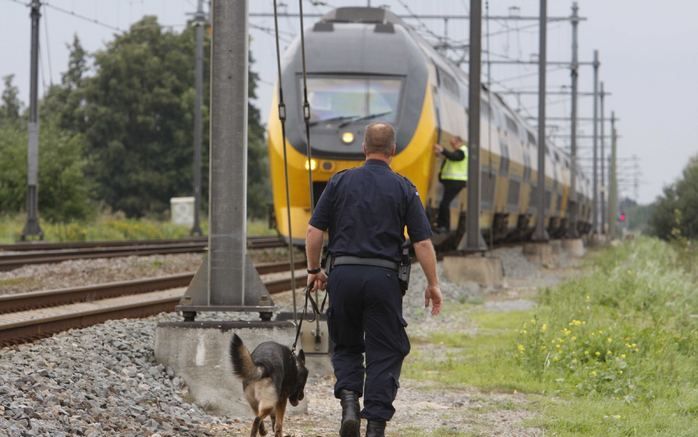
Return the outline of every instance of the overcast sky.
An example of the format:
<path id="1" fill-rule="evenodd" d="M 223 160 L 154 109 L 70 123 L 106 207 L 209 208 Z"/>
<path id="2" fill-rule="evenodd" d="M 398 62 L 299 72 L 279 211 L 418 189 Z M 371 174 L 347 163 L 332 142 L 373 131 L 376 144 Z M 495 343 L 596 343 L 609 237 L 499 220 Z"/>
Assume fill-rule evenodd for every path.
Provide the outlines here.
<path id="1" fill-rule="evenodd" d="M 599 49 L 602 65 L 599 75 L 610 95 L 605 99 L 607 117 L 613 109 L 619 118 L 619 156 L 623 159 L 638 155 L 640 172 L 639 200 L 644 203 L 654 200 L 664 185 L 671 183 L 679 176 L 689 157 L 698 153 L 698 9 L 698 2 L 687 0 L 660 1 L 644 0 L 579 0 L 580 15 L 588 19 L 579 26 L 580 61 L 591 61 L 594 49 Z M 160 23 L 180 32 L 187 20 L 187 14 L 195 10 L 197 0 L 50 0 L 42 15 L 40 92 L 51 82 L 58 82 L 67 65 L 67 45 L 77 33 L 88 52 L 98 50 L 117 33 L 146 14 L 157 15 Z M 24 102 L 28 101 L 30 24 L 26 0 L 0 0 L 0 76 L 13 74 Z M 493 59 L 513 58 L 530 60 L 537 52 L 538 29 L 534 22 L 498 21 L 490 23 L 490 46 Z M 266 120 L 276 69 L 272 36 L 262 30 L 252 29 L 252 50 L 256 61 L 254 68 L 262 77 L 257 102 Z M 397 14 L 408 15 L 405 5 L 414 13 L 447 14 L 467 14 L 469 0 L 418 1 L 414 0 L 372 0 L 372 5 L 387 4 Z M 492 65 L 493 88 L 537 90 L 537 77 L 535 67 Z M 571 58 L 571 26 L 566 22 L 549 24 L 548 60 L 567 61 Z M 490 0 L 491 15 L 538 15 L 538 0 Z M 331 6 L 366 5 L 367 1 L 330 0 L 313 2 L 305 0 L 305 12 L 325 12 Z M 569 70 L 552 66 L 548 78 L 548 90 L 559 90 L 569 85 Z M 568 116 L 570 109 L 569 99 L 563 96 L 549 96 L 548 116 Z M 454 42 L 468 39 L 468 22 L 451 20 L 448 25 L 448 36 Z M 412 21 L 428 38 L 444 34 L 444 21 Z M 537 115 L 537 97 L 526 97 L 519 102 L 509 97 L 512 107 L 521 109 L 523 114 Z M 549 16 L 569 16 L 572 2 L 567 0 L 549 0 Z M 624 193 L 634 197 L 631 161 L 621 160 Z M 282 19 L 280 23 L 287 41 L 298 32 L 298 19 Z M 580 91 L 592 91 L 592 68 L 582 67 L 580 74 Z M 251 0 L 250 7 L 253 12 L 272 11 L 272 0 Z M 591 98 L 580 97 L 580 117 L 590 117 L 592 112 Z M 260 27 L 272 28 L 273 20 L 257 18 L 250 21 Z M 285 0 L 288 11 L 298 11 L 298 1 Z M 580 126 L 586 136 L 592 134 L 591 124 L 582 122 Z M 100 25 L 71 15 L 67 11 L 98 21 Z M 591 146 L 592 139 L 579 139 L 580 147 Z M 566 123 L 557 121 L 561 133 L 569 131 Z M 583 158 L 591 155 L 591 149 L 580 149 Z M 564 147 L 567 140 L 561 140 L 557 143 Z M 460 55 L 454 51 L 449 54 L 454 58 Z M 307 26 L 315 20 L 308 18 Z"/>

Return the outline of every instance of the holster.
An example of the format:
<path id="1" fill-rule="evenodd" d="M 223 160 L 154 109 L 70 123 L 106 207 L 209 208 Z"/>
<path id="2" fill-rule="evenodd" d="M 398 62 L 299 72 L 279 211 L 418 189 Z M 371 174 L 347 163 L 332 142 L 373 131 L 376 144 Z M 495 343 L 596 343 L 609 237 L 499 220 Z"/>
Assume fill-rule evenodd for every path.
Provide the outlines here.
<path id="1" fill-rule="evenodd" d="M 402 248 L 401 258 L 398 270 L 398 279 L 399 283 L 403 296 L 404 296 L 409 286 L 410 273 L 411 269 L 411 261 L 409 253 L 409 244 L 405 243 Z"/>

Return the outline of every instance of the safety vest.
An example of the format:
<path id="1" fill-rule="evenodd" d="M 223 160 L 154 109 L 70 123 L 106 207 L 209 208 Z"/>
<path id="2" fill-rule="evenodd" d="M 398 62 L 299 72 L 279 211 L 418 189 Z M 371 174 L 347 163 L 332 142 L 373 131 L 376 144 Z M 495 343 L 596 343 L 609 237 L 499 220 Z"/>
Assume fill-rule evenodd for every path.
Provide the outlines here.
<path id="1" fill-rule="evenodd" d="M 464 159 L 459 161 L 454 161 L 447 158 L 441 170 L 441 180 L 468 181 L 468 147 L 464 144 L 459 148 L 464 154 Z"/>

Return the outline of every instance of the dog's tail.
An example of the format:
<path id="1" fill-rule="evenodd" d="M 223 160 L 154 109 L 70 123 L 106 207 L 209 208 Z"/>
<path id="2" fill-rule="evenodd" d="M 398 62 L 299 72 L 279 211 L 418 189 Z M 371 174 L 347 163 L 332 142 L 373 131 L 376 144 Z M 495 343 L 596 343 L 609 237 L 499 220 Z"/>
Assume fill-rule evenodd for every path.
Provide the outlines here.
<path id="1" fill-rule="evenodd" d="M 259 370 L 253 361 L 249 351 L 241 339 L 237 334 L 234 334 L 230 346 L 230 354 L 232 361 L 234 374 L 243 379 L 244 380 L 252 379 L 259 376 Z"/>

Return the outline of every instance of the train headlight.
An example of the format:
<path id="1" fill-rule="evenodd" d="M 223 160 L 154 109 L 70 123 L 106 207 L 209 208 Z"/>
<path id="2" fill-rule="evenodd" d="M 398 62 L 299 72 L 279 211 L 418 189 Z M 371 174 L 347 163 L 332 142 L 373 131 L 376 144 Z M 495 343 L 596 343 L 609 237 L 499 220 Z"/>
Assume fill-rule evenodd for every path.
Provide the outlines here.
<path id="1" fill-rule="evenodd" d="M 312 171 L 316 170 L 317 166 L 317 162 L 315 159 L 311 159 L 310 162 L 310 164 L 306 158 L 304 166 L 306 170 L 312 170 Z"/>
<path id="2" fill-rule="evenodd" d="M 353 142 L 355 137 L 353 133 L 351 132 L 345 132 L 341 134 L 341 139 L 343 143 L 348 144 L 352 143 Z"/>

